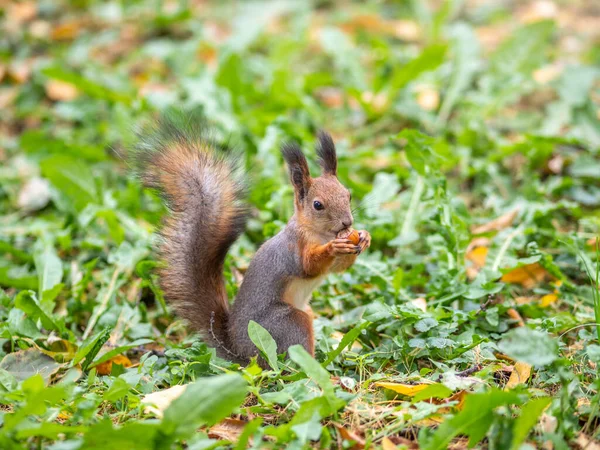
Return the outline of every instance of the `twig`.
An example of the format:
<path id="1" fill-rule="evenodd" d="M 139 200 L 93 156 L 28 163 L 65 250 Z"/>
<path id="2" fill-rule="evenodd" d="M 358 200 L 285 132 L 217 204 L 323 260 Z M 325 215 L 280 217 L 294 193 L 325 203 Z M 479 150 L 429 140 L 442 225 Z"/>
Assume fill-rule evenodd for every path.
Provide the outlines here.
<path id="1" fill-rule="evenodd" d="M 230 350 L 219 340 L 214 332 L 213 328 L 215 313 L 214 311 L 211 311 L 210 326 L 210 331 L 213 339 L 218 345 L 220 347 L 226 351 L 229 354 L 239 359 L 241 359 L 239 355 L 235 353 Z"/>
<path id="2" fill-rule="evenodd" d="M 476 372 L 480 371 L 482 369 L 482 365 L 478 364 L 476 364 L 476 365 L 472 367 L 457 373 L 455 375 L 459 377 L 466 377 L 471 375 Z"/>
<path id="3" fill-rule="evenodd" d="M 491 293 L 488 297 L 487 301 L 480 306 L 480 308 L 475 315 L 477 316 L 482 312 L 486 310 L 488 306 L 494 302 L 494 297 Z"/>

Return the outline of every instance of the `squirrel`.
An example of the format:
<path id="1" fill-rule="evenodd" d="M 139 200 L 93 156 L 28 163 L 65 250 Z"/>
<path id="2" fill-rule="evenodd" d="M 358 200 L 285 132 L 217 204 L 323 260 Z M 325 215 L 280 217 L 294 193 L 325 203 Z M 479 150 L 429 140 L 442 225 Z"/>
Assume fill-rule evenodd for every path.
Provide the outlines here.
<path id="1" fill-rule="evenodd" d="M 223 274 L 224 261 L 229 248 L 244 230 L 250 210 L 246 202 L 248 187 L 238 161 L 211 139 L 204 125 L 188 122 L 184 127 L 164 118 L 158 121 L 156 130 L 135 149 L 134 161 L 144 186 L 160 192 L 170 212 L 162 228 L 159 256 L 165 264 L 159 271 L 160 284 L 166 298 L 177 314 L 187 320 L 220 357 L 239 363 L 246 363 L 260 352 L 248 336 L 248 324 L 252 320 L 264 327 L 276 341 L 278 353 L 284 353 L 291 345 L 300 344 L 314 357 L 313 318 L 309 303 L 313 291 L 329 273 L 348 269 L 360 253 L 370 246 L 371 238 L 367 231 L 360 231 L 358 243 L 337 235 L 350 230 L 353 223 L 350 192 L 338 181 L 336 148 L 330 135 L 323 131 L 318 134 L 317 152 L 322 175 L 312 179 L 306 158 L 297 144 L 285 144 L 280 150 L 289 170 L 289 176 L 294 189 L 294 213 L 285 227 L 276 235 L 262 244 L 251 261 L 231 309 L 228 301 Z"/>

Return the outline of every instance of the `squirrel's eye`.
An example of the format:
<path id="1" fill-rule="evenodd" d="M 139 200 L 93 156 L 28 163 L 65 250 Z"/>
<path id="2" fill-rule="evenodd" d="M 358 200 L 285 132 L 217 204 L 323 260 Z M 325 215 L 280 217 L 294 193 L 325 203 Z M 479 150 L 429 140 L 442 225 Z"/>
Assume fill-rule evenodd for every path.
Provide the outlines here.
<path id="1" fill-rule="evenodd" d="M 313 205 L 316 210 L 323 210 L 324 208 L 323 204 L 322 203 L 318 201 L 314 201 Z"/>

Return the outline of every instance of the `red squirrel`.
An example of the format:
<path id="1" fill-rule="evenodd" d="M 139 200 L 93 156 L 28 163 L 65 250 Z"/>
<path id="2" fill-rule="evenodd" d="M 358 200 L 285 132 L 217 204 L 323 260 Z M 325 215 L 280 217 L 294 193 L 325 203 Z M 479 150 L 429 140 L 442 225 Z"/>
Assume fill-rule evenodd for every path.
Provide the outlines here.
<path id="1" fill-rule="evenodd" d="M 153 135 L 137 147 L 134 159 L 144 185 L 161 192 L 170 211 L 161 232 L 162 242 L 158 252 L 165 265 L 159 272 L 161 287 L 167 300 L 181 317 L 185 318 L 223 358 L 244 363 L 260 352 L 248 336 L 248 323 L 253 320 L 268 330 L 276 342 L 278 353 L 284 353 L 291 345 L 300 344 L 314 356 L 313 319 L 309 304 L 313 290 L 319 286 L 328 273 L 346 270 L 354 263 L 358 255 L 370 245 L 371 238 L 368 231 L 352 232 L 351 194 L 337 179 L 337 159 L 335 145 L 330 135 L 324 132 L 318 134 L 317 152 L 322 175 L 312 179 L 305 156 L 297 144 L 285 144 L 281 152 L 287 164 L 294 189 L 294 214 L 282 231 L 261 246 L 249 265 L 233 305 L 229 307 L 223 274 L 224 261 L 229 248 L 244 230 L 249 211 L 246 201 L 247 185 L 237 162 L 208 138 L 204 127 L 194 125 L 178 126 L 167 119 L 161 119 Z"/>

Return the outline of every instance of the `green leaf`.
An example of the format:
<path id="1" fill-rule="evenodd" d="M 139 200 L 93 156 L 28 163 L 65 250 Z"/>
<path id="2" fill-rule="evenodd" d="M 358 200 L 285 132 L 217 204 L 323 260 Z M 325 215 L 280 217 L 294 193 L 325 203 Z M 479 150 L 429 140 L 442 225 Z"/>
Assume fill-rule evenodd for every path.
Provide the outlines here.
<path id="1" fill-rule="evenodd" d="M 514 32 L 509 39 L 505 40 L 493 54 L 490 59 L 491 71 L 507 74 L 513 74 L 517 73 L 528 74 L 540 65 L 544 57 L 544 52 L 543 50 L 555 29 L 555 24 L 551 21 L 548 20 L 544 21 L 540 21 L 526 25 Z"/>
<path id="2" fill-rule="evenodd" d="M 132 99 L 128 94 L 117 92 L 76 73 L 67 70 L 63 67 L 55 66 L 47 67 L 42 70 L 42 73 L 48 77 L 73 84 L 81 91 L 93 97 L 108 100 L 115 102 L 130 103 Z"/>
<path id="3" fill-rule="evenodd" d="M 440 124 L 444 124 L 448 119 L 453 108 L 458 102 L 461 95 L 469 86 L 477 69 L 480 46 L 476 35 L 471 27 L 465 24 L 461 23 L 453 27 L 451 31 L 452 37 L 452 69 L 450 83 L 440 108 L 439 113 L 439 118 Z"/>
<path id="4" fill-rule="evenodd" d="M 10 353 L 4 357 L 0 363 L 0 368 L 6 371 L 19 380 L 25 380 L 39 373 L 47 383 L 51 376 L 62 366 L 56 362 L 51 358 L 36 349 L 31 348 L 26 350 Z"/>
<path id="5" fill-rule="evenodd" d="M 80 448 L 84 448 L 87 450 L 108 450 L 113 449 L 146 450 L 152 448 L 167 448 L 164 446 L 161 447 L 157 436 L 160 430 L 160 424 L 147 421 L 141 422 L 129 422 L 120 427 L 114 426 L 109 418 L 92 425 L 83 438 L 83 443 Z"/>
<path id="6" fill-rule="evenodd" d="M 107 391 L 103 394 L 103 399 L 110 402 L 114 402 L 126 396 L 131 388 L 131 386 L 123 378 L 117 377 L 119 378 L 115 378 L 113 382 Z"/>
<path id="7" fill-rule="evenodd" d="M 140 346 L 155 342 L 150 339 L 139 339 L 127 344 L 119 346 L 103 354 L 90 364 L 89 368 L 92 368 L 103 362 L 107 361 L 116 356 L 130 349 Z"/>
<path id="8" fill-rule="evenodd" d="M 199 426 L 215 424 L 232 413 L 244 400 L 248 390 L 247 383 L 242 376 L 235 374 L 225 374 L 201 379 L 188 386 L 183 394 L 173 401 L 165 411 L 161 426 L 162 433 L 184 439 L 193 434 Z"/>
<path id="9" fill-rule="evenodd" d="M 453 391 L 444 385 L 440 383 L 435 383 L 427 386 L 426 388 L 414 395 L 413 402 L 417 402 L 433 398 L 446 398 L 452 395 Z"/>
<path id="10" fill-rule="evenodd" d="M 545 366 L 550 364 L 558 358 L 558 348 L 557 341 L 546 333 L 541 331 L 533 330 L 526 327 L 519 327 L 508 332 L 499 343 L 498 346 L 501 351 L 517 361 L 522 361 L 537 367 Z"/>
<path id="11" fill-rule="evenodd" d="M 41 162 L 42 173 L 52 184 L 56 188 L 60 191 L 70 200 L 77 211 L 81 211 L 90 203 L 98 203 L 99 199 L 93 175 L 89 167 L 81 161 L 65 155 L 58 154 L 49 157 Z"/>
<path id="12" fill-rule="evenodd" d="M 22 263 L 32 263 L 34 259 L 32 255 L 25 251 L 19 249 L 7 242 L 0 240 L 0 254 L 8 254 L 12 255 L 14 261 Z"/>
<path id="13" fill-rule="evenodd" d="M 528 435 L 530 431 L 535 425 L 537 422 L 539 417 L 552 400 L 550 397 L 541 397 L 532 400 L 527 403 L 521 408 L 521 412 L 519 416 L 515 421 L 513 427 L 513 436 L 511 449 L 518 450 Z"/>
<path id="14" fill-rule="evenodd" d="M 43 131 L 39 130 L 26 130 L 20 137 L 20 147 L 26 152 L 30 154 L 68 154 L 77 158 L 84 158 L 90 161 L 99 161 L 107 159 L 107 155 L 102 146 L 86 145 L 82 145 L 70 143 L 55 138 Z"/>
<path id="15" fill-rule="evenodd" d="M 34 253 L 34 260 L 39 282 L 38 295 L 46 310 L 51 310 L 53 306 L 53 301 L 58 293 L 62 289 L 62 285 L 59 285 L 62 279 L 63 273 L 62 263 L 55 250 L 51 245 L 45 245 L 42 251 Z"/>
<path id="16" fill-rule="evenodd" d="M 15 298 L 15 306 L 27 314 L 32 320 L 40 320 L 43 327 L 49 330 L 59 330 L 60 328 L 54 321 L 53 319 L 44 312 L 38 303 L 33 291 L 21 291 Z"/>
<path id="17" fill-rule="evenodd" d="M 119 245 L 116 251 L 109 255 L 109 262 L 116 265 L 121 271 L 131 271 L 135 269 L 137 263 L 143 259 L 148 253 L 148 248 L 144 245 L 132 246 L 129 242 L 125 241 Z"/>
<path id="18" fill-rule="evenodd" d="M 71 365 L 74 366 L 80 363 L 85 357 L 85 361 L 82 365 L 82 370 L 86 371 L 88 367 L 110 337 L 111 329 L 108 327 L 91 337 L 80 347 L 72 361 Z"/>
<path id="19" fill-rule="evenodd" d="M 395 139 L 402 139 L 406 140 L 406 144 L 405 149 L 407 158 L 412 167 L 422 176 L 428 175 L 431 169 L 439 170 L 443 162 L 447 161 L 451 158 L 446 144 L 416 130 L 407 128 L 395 136 Z"/>
<path id="20" fill-rule="evenodd" d="M 248 325 L 248 335 L 252 341 L 261 352 L 275 372 L 279 370 L 277 358 L 277 345 L 275 341 L 267 330 L 255 321 L 251 320 Z"/>
<path id="21" fill-rule="evenodd" d="M 363 330 L 370 325 L 370 322 L 363 322 L 363 323 L 354 328 L 346 333 L 336 348 L 328 353 L 326 361 L 321 366 L 325 367 L 328 365 L 346 348 L 354 343 L 362 331 Z"/>
<path id="22" fill-rule="evenodd" d="M 75 434 L 87 432 L 88 427 L 69 424 L 64 424 L 48 422 L 43 422 L 41 423 L 30 424 L 19 427 L 15 435 L 17 439 L 27 439 L 31 437 L 40 437 L 48 439 L 57 440 L 62 436 L 69 436 Z"/>
<path id="23" fill-rule="evenodd" d="M 467 395 L 463 410 L 451 419 L 444 422 L 440 425 L 433 435 L 420 444 L 422 450 L 446 450 L 453 438 L 458 435 L 464 435 L 469 436 L 469 447 L 472 447 L 484 438 L 494 419 L 493 411 L 499 406 L 519 403 L 519 396 L 513 392 L 506 392 L 494 389 L 486 393 Z"/>
<path id="24" fill-rule="evenodd" d="M 326 396 L 330 397 L 334 397 L 334 388 L 330 378 L 330 373 L 325 369 L 300 345 L 295 345 L 289 348 L 288 352 L 290 359 L 296 363 L 305 372 L 307 376 L 313 379 L 323 390 Z"/>
<path id="25" fill-rule="evenodd" d="M 433 44 L 424 49 L 419 56 L 403 66 L 396 69 L 390 82 L 390 91 L 394 94 L 399 90 L 425 72 L 433 70 L 443 63 L 447 48 L 446 44 Z"/>

